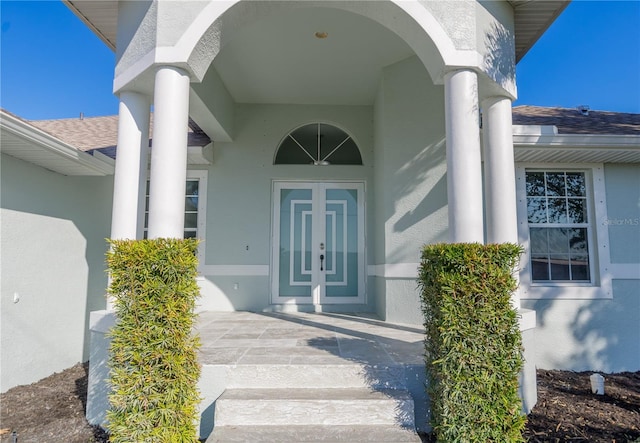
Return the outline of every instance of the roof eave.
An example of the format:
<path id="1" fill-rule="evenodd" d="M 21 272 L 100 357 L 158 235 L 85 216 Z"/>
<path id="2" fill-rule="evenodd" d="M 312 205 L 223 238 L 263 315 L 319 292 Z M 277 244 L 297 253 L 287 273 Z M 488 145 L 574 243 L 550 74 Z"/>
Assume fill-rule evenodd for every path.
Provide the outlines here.
<path id="1" fill-rule="evenodd" d="M 3 139 L 7 133 L 14 136 L 24 143 L 19 146 L 11 146 L 7 143 L 0 144 L 0 152 L 37 165 L 49 170 L 65 175 L 90 176 L 99 176 L 114 175 L 115 161 L 105 156 L 95 156 L 85 153 L 18 118 L 4 111 L 0 111 L 0 130 Z"/>
<path id="2" fill-rule="evenodd" d="M 75 0 L 62 0 L 63 3 L 101 40 L 113 51 L 115 52 L 116 44 L 115 38 L 116 30 L 110 30 L 112 35 L 111 37 L 105 34 L 109 31 L 104 31 L 94 24 L 91 19 L 84 14 L 79 7 L 81 1 Z M 101 1 L 101 3 L 113 3 L 117 4 L 117 0 L 110 0 L 106 1 Z M 85 1 L 85 3 L 93 3 Z M 98 3 L 94 0 L 93 2 L 94 3 Z"/>
<path id="3" fill-rule="evenodd" d="M 515 162 L 542 163 L 640 163 L 640 135 L 594 135 L 572 134 L 539 135 L 533 134 L 514 134 L 513 139 Z"/>

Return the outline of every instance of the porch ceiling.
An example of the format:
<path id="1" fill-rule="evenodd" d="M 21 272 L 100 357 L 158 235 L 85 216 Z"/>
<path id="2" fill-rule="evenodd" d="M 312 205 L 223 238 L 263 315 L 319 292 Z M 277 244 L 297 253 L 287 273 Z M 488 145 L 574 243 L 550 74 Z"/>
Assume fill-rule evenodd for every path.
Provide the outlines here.
<path id="1" fill-rule="evenodd" d="M 411 48 L 395 34 L 371 20 L 356 14 L 331 8 L 295 8 L 283 14 L 275 15 L 254 24 L 223 48 L 213 64 L 235 101 L 241 103 L 277 103 L 300 104 L 367 105 L 373 103 L 383 67 L 407 58 L 414 54 Z"/>
<path id="2" fill-rule="evenodd" d="M 281 102 L 294 92 L 282 93 L 286 85 L 304 89 L 304 97 L 298 92 L 298 102 L 317 103 L 353 103 L 371 102 L 371 85 L 377 81 L 380 67 L 411 55 L 411 51 L 395 34 L 359 16 L 341 13 L 327 9 L 309 11 L 305 8 L 255 25 L 244 36 L 224 50 L 214 64 L 235 99 L 240 102 L 274 102 L 274 96 Z M 570 0 L 508 0 L 515 12 L 515 38 L 516 60 L 520 60 L 568 4 Z M 117 0 L 63 0 L 70 9 L 111 48 L 115 49 L 117 26 Z M 320 56 L 330 54 L 332 63 L 323 65 L 319 64 Z M 314 32 L 327 32 L 327 39 L 315 39 Z M 294 67 L 298 73 L 295 83 L 290 81 L 290 73 Z M 335 81 L 349 77 L 358 81 L 345 82 Z M 264 86 L 257 92 L 256 79 Z M 335 84 L 344 85 L 336 89 Z"/>

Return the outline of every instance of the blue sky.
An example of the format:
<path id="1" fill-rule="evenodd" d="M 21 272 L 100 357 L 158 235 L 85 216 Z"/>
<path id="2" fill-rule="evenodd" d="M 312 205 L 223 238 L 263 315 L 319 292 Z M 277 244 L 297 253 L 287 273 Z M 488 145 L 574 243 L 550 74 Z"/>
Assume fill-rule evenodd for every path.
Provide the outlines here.
<path id="1" fill-rule="evenodd" d="M 59 1 L 1 1 L 0 107 L 27 119 L 47 119 L 77 117 L 81 111 L 86 116 L 117 114 L 118 104 L 112 93 L 114 54 Z M 515 104 L 569 107 L 588 105 L 594 110 L 640 113 L 640 0 L 614 1 L 574 0 L 517 66 L 517 80 L 519 97 Z"/>

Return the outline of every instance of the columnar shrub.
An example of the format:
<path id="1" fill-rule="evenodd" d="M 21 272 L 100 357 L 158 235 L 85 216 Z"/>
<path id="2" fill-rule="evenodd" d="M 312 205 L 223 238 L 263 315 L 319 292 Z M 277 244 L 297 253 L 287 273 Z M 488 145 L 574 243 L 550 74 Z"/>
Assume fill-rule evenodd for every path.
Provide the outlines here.
<path id="1" fill-rule="evenodd" d="M 523 442 L 522 433 L 526 419 L 521 410 L 521 401 L 518 395 L 518 376 L 523 364 L 521 338 L 516 310 L 511 306 L 510 297 L 518 284 L 512 275 L 522 249 L 514 244 L 489 245 L 471 244 L 438 244 L 424 247 L 419 277 L 426 334 L 425 341 L 425 355 L 432 413 L 431 423 L 438 442 L 492 443 Z"/>
<path id="2" fill-rule="evenodd" d="M 197 272 L 196 239 L 157 239 L 153 240 L 136 240 L 111 241 L 111 250 L 106 256 L 111 279 L 109 293 L 113 300 L 117 321 L 110 333 L 110 382 L 112 391 L 109 397 L 110 407 L 107 413 L 108 429 L 113 443 L 150 442 L 197 442 L 196 422 L 199 397 L 197 386 L 200 370 L 197 360 L 198 337 L 193 334 L 195 300 L 200 292 L 195 279 Z"/>

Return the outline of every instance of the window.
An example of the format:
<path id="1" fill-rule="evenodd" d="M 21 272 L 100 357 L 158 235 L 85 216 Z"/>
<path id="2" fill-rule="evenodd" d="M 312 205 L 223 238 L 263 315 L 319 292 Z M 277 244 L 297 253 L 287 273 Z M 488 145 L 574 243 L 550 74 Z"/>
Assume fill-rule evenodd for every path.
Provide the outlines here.
<path id="1" fill-rule="evenodd" d="M 188 171 L 186 183 L 185 206 L 184 231 L 184 238 L 196 238 L 205 239 L 205 218 L 206 188 L 206 179 L 207 175 L 206 171 Z M 147 179 L 146 190 L 143 238 L 147 239 L 149 207 L 149 193 L 150 185 Z"/>
<path id="2" fill-rule="evenodd" d="M 362 165 L 362 160 L 360 152 L 356 144 L 351 137 L 342 130 L 331 125 L 319 123 L 312 123 L 298 128 L 287 135 L 280 144 L 277 151 L 274 164 L 332 165 Z"/>
<path id="3" fill-rule="evenodd" d="M 589 232 L 590 230 L 585 172 L 567 171 L 534 171 L 526 170 L 526 182 L 527 220 L 529 228 L 531 275 L 532 282 L 591 282 L 589 251 Z"/>
<path id="4" fill-rule="evenodd" d="M 579 299 L 612 298 L 611 268 L 607 225 L 601 221 L 606 220 L 606 196 L 603 164 L 590 163 L 577 164 L 539 163 L 535 164 L 517 164 L 516 171 L 519 241 L 525 248 L 520 263 L 520 279 L 519 292 L 522 299 Z"/>

